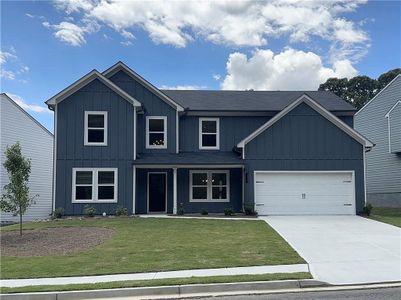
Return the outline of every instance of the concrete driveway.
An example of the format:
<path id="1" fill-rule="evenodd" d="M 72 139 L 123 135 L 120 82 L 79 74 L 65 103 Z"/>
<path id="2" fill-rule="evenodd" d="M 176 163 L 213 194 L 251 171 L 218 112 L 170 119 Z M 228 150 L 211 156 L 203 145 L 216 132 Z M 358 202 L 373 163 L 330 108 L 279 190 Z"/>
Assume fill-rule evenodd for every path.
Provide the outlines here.
<path id="1" fill-rule="evenodd" d="M 315 279 L 327 282 L 331 284 L 345 284 L 401 281 L 401 229 L 390 225 L 356 216 L 262 216 L 258 218 L 264 220 L 274 228 L 308 263 L 312 274 Z"/>

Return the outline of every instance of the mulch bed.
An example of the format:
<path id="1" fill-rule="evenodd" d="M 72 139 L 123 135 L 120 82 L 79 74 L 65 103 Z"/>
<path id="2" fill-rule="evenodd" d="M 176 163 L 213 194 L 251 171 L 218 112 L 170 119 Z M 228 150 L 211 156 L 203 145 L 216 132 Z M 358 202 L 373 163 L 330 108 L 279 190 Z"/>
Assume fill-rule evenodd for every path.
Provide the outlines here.
<path id="1" fill-rule="evenodd" d="M 113 236 L 114 230 L 106 228 L 92 227 L 61 227 L 57 228 L 52 228 L 29 230 L 24 230 L 22 236 L 19 235 L 19 231 L 1 231 L 1 256 L 59 256 L 72 254 L 95 247 L 109 239 Z"/>

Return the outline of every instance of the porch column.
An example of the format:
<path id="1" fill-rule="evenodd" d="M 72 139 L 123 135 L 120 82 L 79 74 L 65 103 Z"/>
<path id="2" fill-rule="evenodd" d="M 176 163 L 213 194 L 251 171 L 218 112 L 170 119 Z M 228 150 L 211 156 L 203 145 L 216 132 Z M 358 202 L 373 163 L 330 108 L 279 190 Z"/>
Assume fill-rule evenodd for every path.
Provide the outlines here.
<path id="1" fill-rule="evenodd" d="M 177 167 L 173 168 L 173 214 L 177 214 L 177 168 L 175 168 Z"/>

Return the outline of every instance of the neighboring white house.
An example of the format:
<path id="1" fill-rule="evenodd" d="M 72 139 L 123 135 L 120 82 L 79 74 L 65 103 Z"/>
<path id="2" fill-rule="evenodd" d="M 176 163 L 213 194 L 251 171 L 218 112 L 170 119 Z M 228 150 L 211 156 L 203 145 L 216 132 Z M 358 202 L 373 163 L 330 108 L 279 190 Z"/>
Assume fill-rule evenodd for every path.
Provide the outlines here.
<path id="1" fill-rule="evenodd" d="M 376 144 L 371 151 L 366 154 L 367 192 L 367 201 L 374 206 L 395 207 L 401 207 L 401 73 L 385 87 L 363 107 L 355 114 L 354 119 L 355 129 Z"/>
<path id="2" fill-rule="evenodd" d="M 52 194 L 53 160 L 53 142 L 54 138 L 53 134 L 44 127 L 16 103 L 3 92 L 0 96 L 0 160 L 1 164 L 0 169 L 0 181 L 1 195 L 3 192 L 3 187 L 8 183 L 9 177 L 3 165 L 5 158 L 5 151 L 7 146 L 19 142 L 24 156 L 31 159 L 31 172 L 29 182 L 30 196 L 39 195 L 23 217 L 23 220 L 31 220 L 48 218 L 52 210 Z M 17 218 L 8 213 L 1 213 L 1 222 L 13 221 L 17 221 Z"/>

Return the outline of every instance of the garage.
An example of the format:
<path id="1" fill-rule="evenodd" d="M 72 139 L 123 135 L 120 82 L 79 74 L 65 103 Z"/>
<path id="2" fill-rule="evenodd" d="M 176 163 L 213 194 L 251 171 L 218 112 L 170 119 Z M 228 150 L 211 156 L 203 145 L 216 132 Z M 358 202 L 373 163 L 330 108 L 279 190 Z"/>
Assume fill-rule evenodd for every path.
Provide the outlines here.
<path id="1" fill-rule="evenodd" d="M 354 171 L 255 171 L 254 175 L 255 185 L 255 210 L 261 215 L 354 215 L 356 210 L 355 207 L 355 192 Z"/>

